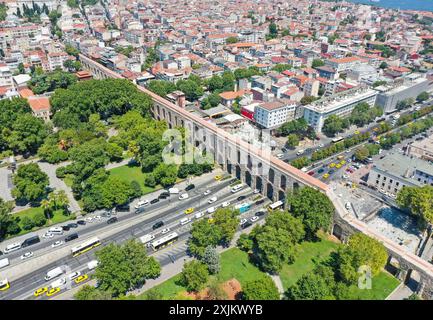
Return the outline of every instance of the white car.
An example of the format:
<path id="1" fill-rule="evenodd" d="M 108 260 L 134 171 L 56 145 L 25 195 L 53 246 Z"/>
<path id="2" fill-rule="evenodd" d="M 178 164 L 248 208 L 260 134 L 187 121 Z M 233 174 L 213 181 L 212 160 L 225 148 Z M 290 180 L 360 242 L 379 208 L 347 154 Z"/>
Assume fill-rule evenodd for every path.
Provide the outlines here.
<path id="1" fill-rule="evenodd" d="M 179 196 L 179 200 L 183 200 L 188 198 L 189 197 L 188 193 L 184 193 Z"/>
<path id="2" fill-rule="evenodd" d="M 195 218 L 198 219 L 204 216 L 204 212 L 199 212 L 195 214 Z"/>
<path id="3" fill-rule="evenodd" d="M 215 196 L 211 198 L 208 200 L 208 203 L 211 204 L 217 201 L 217 197 Z"/>
<path id="4" fill-rule="evenodd" d="M 259 218 L 258 216 L 254 216 L 249 220 L 254 223 L 255 222 L 260 219 Z"/>
<path id="5" fill-rule="evenodd" d="M 147 200 L 143 200 L 139 201 L 135 206 L 135 209 L 137 209 L 145 206 L 149 204 L 149 201 Z"/>
<path id="6" fill-rule="evenodd" d="M 185 225 L 191 222 L 191 219 L 189 218 L 184 218 L 180 220 L 180 225 Z"/>
<path id="7" fill-rule="evenodd" d="M 212 206 L 213 207 L 211 207 L 207 209 L 207 213 L 210 214 L 214 212 L 215 212 L 216 208 Z"/>
<path id="8" fill-rule="evenodd" d="M 103 218 L 99 215 L 98 215 L 94 217 L 95 222 L 96 221 L 99 221 Z"/>
<path id="9" fill-rule="evenodd" d="M 45 239 L 49 239 L 54 237 L 54 235 L 52 233 L 48 232 L 46 232 L 42 237 Z"/>
<path id="10" fill-rule="evenodd" d="M 92 217 L 88 217 L 83 220 L 87 222 L 87 223 L 91 223 L 94 222 L 94 218 Z"/>
<path id="11" fill-rule="evenodd" d="M 324 144 L 322 143 L 318 145 L 319 148 L 323 148 L 324 146 Z"/>
<path id="12" fill-rule="evenodd" d="M 279 159 L 280 159 L 284 157 L 284 154 L 282 153 L 280 153 L 275 156 Z"/>
<path id="13" fill-rule="evenodd" d="M 61 240 L 57 240 L 59 241 L 56 241 L 51 245 L 53 249 L 54 248 L 59 247 L 60 246 L 64 244 L 65 243 Z"/>
<path id="14" fill-rule="evenodd" d="M 202 194 L 205 196 L 209 195 L 210 193 L 211 195 L 211 190 L 207 190 Z"/>
<path id="15" fill-rule="evenodd" d="M 169 232 L 170 232 L 170 228 L 166 228 L 162 230 L 161 233 L 161 234 L 165 234 Z"/>
<path id="16" fill-rule="evenodd" d="M 27 252 L 22 255 L 21 256 L 21 260 L 24 260 L 29 258 L 33 256 L 34 255 L 33 252 L 29 251 L 31 252 Z"/>
<path id="17" fill-rule="evenodd" d="M 240 225 L 242 225 L 246 223 L 247 221 L 247 219 L 242 219 L 239 224 Z"/>
<path id="18" fill-rule="evenodd" d="M 256 194 L 260 193 L 260 190 L 258 189 L 254 189 L 253 193 Z"/>
<path id="19" fill-rule="evenodd" d="M 81 272 L 79 271 L 75 271 L 77 272 L 74 272 L 68 275 L 69 280 L 71 281 L 77 278 L 81 275 Z"/>
<path id="20" fill-rule="evenodd" d="M 225 207 L 229 206 L 230 205 L 230 201 L 227 201 L 223 202 L 221 206 L 224 208 Z"/>

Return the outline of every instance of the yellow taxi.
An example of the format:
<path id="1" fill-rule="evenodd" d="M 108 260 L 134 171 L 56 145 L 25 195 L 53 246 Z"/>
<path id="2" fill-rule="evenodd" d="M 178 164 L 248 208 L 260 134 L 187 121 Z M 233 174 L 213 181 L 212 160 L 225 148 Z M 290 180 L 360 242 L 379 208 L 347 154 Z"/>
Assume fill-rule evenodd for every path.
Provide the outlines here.
<path id="1" fill-rule="evenodd" d="M 73 281 L 77 284 L 78 284 L 88 279 L 90 277 L 86 274 L 85 274 L 83 275 L 82 275 L 78 277 Z"/>
<path id="2" fill-rule="evenodd" d="M 46 294 L 46 296 L 50 297 L 51 296 L 52 296 L 57 293 L 61 290 L 59 287 L 54 287 L 56 288 L 51 288 Z"/>
<path id="3" fill-rule="evenodd" d="M 194 212 L 194 208 L 190 207 L 192 208 L 189 208 L 185 210 L 185 214 L 190 214 Z"/>
<path id="4" fill-rule="evenodd" d="M 379 131 L 379 128 L 377 127 L 372 130 L 376 132 Z"/>
<path id="5" fill-rule="evenodd" d="M 323 179 L 325 179 L 329 178 L 329 174 L 327 173 L 323 175 Z"/>
<path id="6" fill-rule="evenodd" d="M 10 285 L 7 279 L 3 279 L 5 280 L 0 280 L 0 291 L 5 291 L 9 289 L 10 287 Z"/>
<path id="7" fill-rule="evenodd" d="M 332 168 L 336 166 L 336 163 L 332 162 L 333 163 L 329 164 L 329 168 Z"/>
<path id="8" fill-rule="evenodd" d="M 340 162 L 338 165 L 337 163 L 335 167 L 338 169 L 339 169 L 343 166 L 342 165 Z"/>
<path id="9" fill-rule="evenodd" d="M 217 181 L 218 181 L 222 179 L 224 177 L 221 175 L 217 175 L 213 178 Z"/>
<path id="10" fill-rule="evenodd" d="M 360 131 L 357 130 L 353 133 L 357 135 L 360 134 Z"/>
<path id="11" fill-rule="evenodd" d="M 48 291 L 48 287 L 43 287 L 38 289 L 34 292 L 34 296 L 37 297 L 47 292 Z"/>
<path id="12" fill-rule="evenodd" d="M 209 218 L 208 221 L 209 225 L 210 224 L 214 223 L 215 219 L 213 218 Z"/>
<path id="13" fill-rule="evenodd" d="M 340 163 L 342 165 L 346 164 L 346 160 L 341 160 Z"/>

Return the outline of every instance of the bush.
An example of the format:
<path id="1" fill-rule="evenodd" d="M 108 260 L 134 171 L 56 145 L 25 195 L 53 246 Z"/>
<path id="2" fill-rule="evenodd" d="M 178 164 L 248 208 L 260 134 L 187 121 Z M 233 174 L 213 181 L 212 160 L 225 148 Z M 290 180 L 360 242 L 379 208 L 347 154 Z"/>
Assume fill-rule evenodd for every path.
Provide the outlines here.
<path id="1" fill-rule="evenodd" d="M 33 221 L 35 225 L 35 226 L 40 227 L 44 226 L 46 224 L 47 220 L 43 213 L 38 213 L 34 216 Z"/>
<path id="2" fill-rule="evenodd" d="M 60 179 L 61 179 L 65 178 L 66 174 L 66 170 L 65 167 L 58 167 L 56 170 L 56 177 Z"/>
<path id="3" fill-rule="evenodd" d="M 26 216 L 22 218 L 21 223 L 22 226 L 24 230 L 30 230 L 34 227 L 34 223 L 33 221 L 30 217 Z"/>

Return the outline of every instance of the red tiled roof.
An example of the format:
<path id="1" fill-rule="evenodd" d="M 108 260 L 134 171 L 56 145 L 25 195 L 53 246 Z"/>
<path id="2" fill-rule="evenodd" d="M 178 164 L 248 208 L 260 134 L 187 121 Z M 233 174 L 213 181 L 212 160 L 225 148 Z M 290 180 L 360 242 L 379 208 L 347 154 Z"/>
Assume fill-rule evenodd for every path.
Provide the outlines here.
<path id="1" fill-rule="evenodd" d="M 47 97 L 29 97 L 28 102 L 31 108 L 34 112 L 49 110 L 50 110 L 50 105 L 49 98 Z"/>

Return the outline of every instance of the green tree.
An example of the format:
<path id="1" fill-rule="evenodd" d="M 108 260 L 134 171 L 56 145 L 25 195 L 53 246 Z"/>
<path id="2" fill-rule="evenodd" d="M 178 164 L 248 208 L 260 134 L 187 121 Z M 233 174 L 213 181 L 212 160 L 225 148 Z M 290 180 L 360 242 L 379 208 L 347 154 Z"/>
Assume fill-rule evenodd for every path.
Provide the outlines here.
<path id="1" fill-rule="evenodd" d="M 379 274 L 386 264 L 388 256 L 386 249 L 382 243 L 362 233 L 356 233 L 350 237 L 347 245 L 339 248 L 336 256 L 337 276 L 343 281 L 349 284 L 356 284 L 360 275 L 360 267 L 368 267 L 371 271 L 372 276 Z"/>
<path id="2" fill-rule="evenodd" d="M 112 300 L 112 295 L 108 292 L 107 292 L 86 284 L 74 295 L 74 299 L 79 300 Z"/>
<path id="3" fill-rule="evenodd" d="M 99 263 L 94 274 L 100 284 L 99 289 L 112 293 L 113 297 L 121 294 L 125 294 L 127 291 L 145 283 L 146 279 L 159 277 L 160 273 L 160 264 L 152 257 L 147 257 L 146 248 L 140 243 L 134 240 L 128 240 L 125 244 L 121 245 L 110 244 L 95 253 Z"/>
<path id="4" fill-rule="evenodd" d="M 38 74 L 33 72 L 32 77 L 29 82 L 29 86 L 35 94 L 39 94 L 53 91 L 58 88 L 62 88 L 64 89 L 69 87 L 77 82 L 77 77 L 71 73 L 65 72 L 61 70 L 57 70 L 50 73 L 44 74 L 46 73 Z"/>
<path id="5" fill-rule="evenodd" d="M 10 214 L 13 208 L 13 202 L 7 202 L 0 198 L 0 240 L 3 240 L 6 236 L 6 235 L 18 233 L 20 229 L 17 222 L 17 218 Z"/>
<path id="6" fill-rule="evenodd" d="M 38 213 L 33 217 L 33 221 L 35 225 L 35 226 L 40 227 L 44 226 L 47 222 L 47 220 L 43 213 Z"/>
<path id="7" fill-rule="evenodd" d="M 331 115 L 325 119 L 324 124 L 322 128 L 322 130 L 326 135 L 331 137 L 336 135 L 334 134 L 341 132 L 348 127 L 349 123 L 348 119 L 343 119 L 336 115 Z"/>
<path id="8" fill-rule="evenodd" d="M 208 286 L 207 299 L 212 300 L 227 300 L 228 298 L 227 294 L 219 282 L 215 279 L 213 280 L 211 280 Z"/>
<path id="9" fill-rule="evenodd" d="M 7 141 L 9 148 L 13 150 L 17 153 L 29 153 L 34 154 L 47 136 L 49 131 L 48 128 L 41 119 L 34 117 L 30 114 L 19 114 L 16 119 L 12 125 L 12 128 L 9 134 L 5 136 L 5 140 Z"/>
<path id="10" fill-rule="evenodd" d="M 309 272 L 304 275 L 292 286 L 288 290 L 287 295 L 290 300 L 331 300 L 335 299 L 333 291 L 336 285 L 334 278 L 334 273 L 331 268 L 320 265 L 314 270 Z"/>
<path id="11" fill-rule="evenodd" d="M 196 260 L 191 261 L 184 264 L 180 277 L 181 284 L 186 287 L 188 291 L 198 291 L 204 288 L 209 278 L 209 274 L 208 269 L 206 265 Z"/>
<path id="12" fill-rule="evenodd" d="M 300 100 L 302 101 L 300 101 L 302 105 L 307 105 L 317 100 L 319 98 L 312 96 L 305 96 Z"/>
<path id="13" fill-rule="evenodd" d="M 13 177 L 13 182 L 15 187 L 12 191 L 12 195 L 18 200 L 24 200 L 30 202 L 39 200 L 46 195 L 46 189 L 49 185 L 49 181 L 48 177 L 39 167 L 36 163 L 32 163 L 28 164 L 24 164 L 19 166 L 16 173 Z"/>
<path id="14" fill-rule="evenodd" d="M 228 37 L 226 40 L 226 44 L 231 44 L 236 43 L 240 40 L 236 37 Z"/>
<path id="15" fill-rule="evenodd" d="M 280 300 L 280 295 L 276 286 L 273 280 L 268 276 L 264 276 L 259 279 L 251 280 L 245 283 L 242 290 L 244 298 L 247 300 Z"/>
<path id="16" fill-rule="evenodd" d="M 215 227 L 214 225 L 207 222 L 205 218 L 197 221 L 192 224 L 191 237 L 188 242 L 188 248 L 191 253 L 192 254 L 198 257 L 203 257 L 206 247 L 211 246 L 217 246 L 221 238 L 220 229 Z"/>
<path id="17" fill-rule="evenodd" d="M 312 68 L 315 68 L 320 67 L 325 65 L 324 61 L 320 59 L 314 59 L 312 63 Z"/>
<path id="18" fill-rule="evenodd" d="M 186 94 L 185 95 L 186 99 L 190 101 L 194 101 L 201 97 L 204 93 L 202 86 L 198 85 L 195 81 L 191 80 L 178 80 L 176 84 L 177 89 L 181 91 Z"/>
<path id="19" fill-rule="evenodd" d="M 396 200 L 399 206 L 410 211 L 413 215 L 417 217 L 419 226 L 423 229 L 425 229 L 427 225 L 433 224 L 433 187 L 429 185 L 427 185 L 420 187 L 411 187 L 405 186 L 398 192 Z"/>
<path id="20" fill-rule="evenodd" d="M 429 95 L 428 93 L 424 91 L 425 92 L 420 93 L 416 98 L 417 103 L 418 102 L 422 102 L 425 101 L 429 99 Z"/>
<path id="21" fill-rule="evenodd" d="M 228 245 L 233 238 L 238 226 L 237 212 L 233 209 L 229 208 L 219 208 L 213 215 L 214 222 L 214 226 L 219 232 L 220 237 L 219 242 Z"/>
<path id="22" fill-rule="evenodd" d="M 368 158 L 370 154 L 368 149 L 366 149 L 368 148 L 363 146 L 358 148 L 357 148 L 354 155 L 357 160 L 362 162 Z"/>
<path id="23" fill-rule="evenodd" d="M 208 246 L 205 250 L 204 254 L 201 260 L 202 262 L 206 264 L 207 267 L 210 274 L 217 274 L 220 270 L 220 258 L 218 253 L 215 247 Z"/>
<path id="24" fill-rule="evenodd" d="M 26 216 L 21 219 L 21 224 L 24 230 L 31 230 L 34 226 L 34 222 L 30 217 Z"/>
<path id="25" fill-rule="evenodd" d="M 286 144 L 288 147 L 293 148 L 299 145 L 299 138 L 297 134 L 290 134 L 287 136 L 287 140 Z"/>
<path id="26" fill-rule="evenodd" d="M 316 239 L 316 232 L 320 229 L 327 230 L 331 223 L 335 209 L 332 203 L 324 193 L 310 187 L 304 187 L 297 190 L 290 192 L 287 197 L 287 202 L 290 208 L 290 212 L 296 217 L 301 219 L 305 227 L 306 234 L 308 239 Z"/>
<path id="27" fill-rule="evenodd" d="M 153 287 L 145 292 L 144 297 L 145 300 L 163 300 L 164 297 L 160 290 L 157 288 Z"/>

